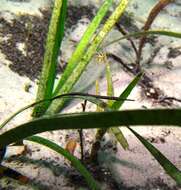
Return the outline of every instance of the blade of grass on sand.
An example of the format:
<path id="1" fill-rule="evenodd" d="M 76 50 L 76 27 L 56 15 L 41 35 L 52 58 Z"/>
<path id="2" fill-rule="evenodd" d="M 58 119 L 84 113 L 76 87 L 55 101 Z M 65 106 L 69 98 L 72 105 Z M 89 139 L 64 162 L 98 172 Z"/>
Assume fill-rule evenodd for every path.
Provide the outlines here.
<path id="1" fill-rule="evenodd" d="M 172 125 L 181 127 L 181 109 L 155 109 L 145 110 L 141 109 L 139 110 L 126 110 L 122 111 L 94 112 L 79 113 L 63 114 L 57 114 L 50 116 L 46 116 L 41 118 L 35 119 L 26 123 L 20 125 L 15 128 L 11 129 L 0 135 L 0 148 L 28 137 L 42 132 L 63 129 L 78 129 L 83 128 L 81 129 L 98 128 L 108 128 L 114 126 L 127 126 L 131 125 L 135 126 L 146 125 L 156 125 L 164 126 L 162 125 L 168 126 Z"/>
<path id="2" fill-rule="evenodd" d="M 104 39 L 112 28 L 123 13 L 128 3 L 128 0 L 122 0 L 117 7 L 110 17 L 108 18 L 106 22 L 102 28 L 96 36 L 91 43 L 90 47 L 87 50 L 79 63 L 75 68 L 73 72 L 66 81 L 64 85 L 63 85 L 58 93 L 61 94 L 70 92 L 75 84 L 78 80 L 85 69 L 87 65 L 90 61 Z M 64 101 L 62 100 L 58 100 L 60 101 L 54 101 L 50 106 L 46 113 L 47 115 L 49 114 L 53 114 L 59 112 L 64 104 Z"/>
<path id="3" fill-rule="evenodd" d="M 181 171 L 169 160 L 156 148 L 154 146 L 141 136 L 135 131 L 129 127 L 128 127 L 131 131 L 142 143 L 154 157 L 164 169 L 167 173 L 170 176 L 176 181 L 178 185 L 181 185 Z"/>
<path id="4" fill-rule="evenodd" d="M 50 23 L 49 28 L 46 44 L 44 57 L 43 62 L 43 66 L 40 78 L 37 95 L 36 100 L 38 101 L 43 99 L 47 99 L 52 97 L 52 93 L 54 85 L 55 76 L 56 76 L 57 59 L 61 43 L 63 38 L 64 32 L 64 25 L 66 17 L 67 5 L 67 0 L 55 0 Z M 34 108 L 33 115 L 34 117 L 38 117 L 44 113 L 48 106 L 47 102 L 42 104 L 38 105 Z"/>
<path id="5" fill-rule="evenodd" d="M 116 39 L 102 46 L 99 51 L 100 51 L 106 47 L 107 47 L 113 44 L 118 42 L 118 41 L 132 37 L 140 37 L 150 35 L 162 35 L 171 37 L 180 38 L 181 38 L 181 33 L 171 31 L 157 30 L 150 30 L 148 31 L 144 31 L 132 33 L 129 34 Z"/>
<path id="6" fill-rule="evenodd" d="M 89 172 L 84 166 L 77 158 L 61 147 L 55 143 L 42 137 L 38 136 L 33 136 L 26 139 L 26 140 L 34 142 L 45 146 L 65 157 L 66 159 L 70 161 L 72 165 L 76 168 L 85 179 L 87 183 L 91 190 L 101 190 L 101 189 L 96 181 Z"/>

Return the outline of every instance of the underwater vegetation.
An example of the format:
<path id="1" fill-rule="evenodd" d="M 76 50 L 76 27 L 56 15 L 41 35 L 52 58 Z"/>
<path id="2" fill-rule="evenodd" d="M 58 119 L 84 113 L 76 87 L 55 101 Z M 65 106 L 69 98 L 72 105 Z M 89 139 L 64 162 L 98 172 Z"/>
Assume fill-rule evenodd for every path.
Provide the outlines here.
<path id="1" fill-rule="evenodd" d="M 174 1 L 170 0 L 161 0 L 152 8 L 143 28 L 136 32 L 132 33 L 128 32 L 127 29 L 120 25 L 119 22 L 125 12 L 128 5 L 128 0 L 123 0 L 118 3 L 113 11 L 108 15 L 108 11 L 113 4 L 113 0 L 105 0 L 92 20 L 69 60 L 56 86 L 55 82 L 58 64 L 57 60 L 64 35 L 67 17 L 68 5 L 68 0 L 55 0 L 49 25 L 43 58 L 43 63 L 39 80 L 38 90 L 35 102 L 19 110 L 1 124 L 0 128 L 6 127 L 6 124 L 16 116 L 25 110 L 33 107 L 32 115 L 33 119 L 5 132 L 0 135 L 1 161 L 3 160 L 6 146 L 16 142 L 20 142 L 25 139 L 42 145 L 56 152 L 70 161 L 71 165 L 84 177 L 86 182 L 90 189 L 95 190 L 101 189 L 100 184 L 89 171 L 87 166 L 91 163 L 98 164 L 97 159 L 97 154 L 100 148 L 100 142 L 106 133 L 112 133 L 125 151 L 129 148 L 129 144 L 121 130 L 121 126 L 126 126 L 153 156 L 163 168 L 168 175 L 179 185 L 181 185 L 181 171 L 165 156 L 156 147 L 130 127 L 140 125 L 147 126 L 151 125 L 156 126 L 170 126 L 181 127 L 181 112 L 180 108 L 174 109 L 149 109 L 119 110 L 125 101 L 134 101 L 128 97 L 138 83 L 148 92 L 153 85 L 151 81 L 145 74 L 141 64 L 142 54 L 148 35 L 163 35 L 177 38 L 181 38 L 181 33 L 163 30 L 150 30 L 152 24 L 159 13 L 168 5 Z M 106 65 L 107 95 L 105 96 L 100 95 L 99 81 L 96 79 L 96 94 L 91 94 L 83 92 L 72 92 L 73 88 L 94 56 L 96 56 L 98 63 Z M 47 131 L 60 130 L 68 130 L 66 129 L 78 130 L 80 138 L 81 152 L 81 158 L 80 160 L 74 156 L 74 152 L 76 145 L 75 141 L 69 141 L 65 149 L 54 142 L 39 136 L 37 134 Z M 122 64 L 128 72 L 131 72 L 134 76 L 132 80 L 129 84 L 119 96 L 114 96 L 114 87 L 112 79 L 110 64 L 110 57 Z M 105 47 L 118 42 L 126 38 L 135 53 L 135 63 L 131 69 L 118 55 L 110 54 L 105 51 Z M 90 155 L 85 157 L 83 138 L 84 133 L 83 129 L 90 129 L 93 128 L 98 128 L 92 146 Z M 5 175 L 14 179 L 19 180 L 23 183 L 27 183 L 32 180 L 11 169 L 1 165 L 0 172 L 0 176 Z M 81 113 L 62 113 L 61 111 L 75 98 L 83 100 Z M 122 35 L 122 37 L 103 45 L 101 44 L 113 27 L 117 27 Z M 98 109 L 93 112 L 86 112 L 86 104 L 88 101 L 96 105 Z M 169 105 L 171 101 L 180 101 L 180 100 L 168 97 L 164 97 L 161 101 Z M 155 90 L 149 97 L 157 97 L 160 92 Z M 134 42 L 139 39 L 139 44 Z"/>

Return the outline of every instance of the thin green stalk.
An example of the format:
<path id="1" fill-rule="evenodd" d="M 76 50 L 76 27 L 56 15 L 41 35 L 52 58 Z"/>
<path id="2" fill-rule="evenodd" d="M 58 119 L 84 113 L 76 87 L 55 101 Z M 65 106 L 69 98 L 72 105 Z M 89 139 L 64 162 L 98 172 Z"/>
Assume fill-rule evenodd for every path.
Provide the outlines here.
<path id="1" fill-rule="evenodd" d="M 110 130 L 113 134 L 117 140 L 124 150 L 126 150 L 130 147 L 129 146 L 128 142 L 121 129 L 119 127 L 117 128 L 110 128 Z"/>
<path id="2" fill-rule="evenodd" d="M 109 62 L 107 62 L 106 65 L 106 73 L 107 87 L 107 96 L 114 96 L 114 89 L 112 79 L 111 71 Z M 112 105 L 113 101 L 112 100 L 108 100 L 108 105 Z"/>
<path id="3" fill-rule="evenodd" d="M 83 129 L 78 129 L 79 137 L 80 141 L 81 155 L 81 160 L 83 163 L 84 159 L 84 136 Z M 82 105 L 82 111 L 85 112 L 87 103 L 87 100 L 85 100 L 84 103 L 80 104 Z"/>
<path id="4" fill-rule="evenodd" d="M 99 96 L 100 94 L 99 80 L 97 79 L 95 83 L 95 94 Z M 98 112 L 102 111 L 102 108 L 101 107 L 97 105 L 96 110 Z"/>
<path id="5" fill-rule="evenodd" d="M 141 73 L 137 75 L 130 83 L 122 93 L 121 92 L 120 99 L 120 100 L 116 101 L 112 103 L 111 108 L 113 110 L 119 110 L 119 109 L 123 104 L 123 103 L 126 101 L 122 100 L 121 99 L 123 99 L 127 98 L 138 83 L 140 80 L 143 74 L 144 73 Z"/>
<path id="6" fill-rule="evenodd" d="M 109 132 L 112 132 L 114 136 L 123 148 L 124 150 L 128 149 L 129 145 L 127 140 L 124 136 L 121 130 L 122 129 L 116 128 L 111 128 L 110 127 Z M 111 71 L 109 63 L 107 63 L 106 70 L 107 86 L 107 95 L 110 96 L 114 96 L 114 89 L 112 80 Z M 110 100 L 108 100 L 108 106 L 111 110 L 113 108 L 112 106 L 114 103 L 114 101 Z M 123 93 L 122 93 L 120 97 L 124 96 L 123 95 Z M 128 91 L 127 87 L 125 91 Z M 105 134 L 107 131 L 109 130 L 105 131 Z M 116 102 L 118 103 L 117 100 Z M 119 109 L 118 107 L 117 110 Z M 128 94 L 129 96 L 129 93 Z M 121 108 L 121 105 L 120 106 Z"/>
<path id="7" fill-rule="evenodd" d="M 147 31 L 144 31 L 131 33 L 122 37 L 116 39 L 102 46 L 99 50 L 100 51 L 101 51 L 105 48 L 124 39 L 128 39 L 132 37 L 140 37 L 150 35 L 162 35 L 171 37 L 180 38 L 181 38 L 181 33 L 171 31 L 157 30 L 151 30 Z"/>
<path id="8" fill-rule="evenodd" d="M 54 6 L 50 23 L 49 28 L 46 44 L 42 70 L 39 82 L 38 90 L 36 100 L 38 101 L 43 99 L 47 99 L 52 97 L 52 94 L 56 72 L 57 62 L 57 58 L 64 33 L 64 25 L 66 16 L 67 4 L 67 0 L 55 0 L 54 2 Z M 44 113 L 47 108 L 48 104 L 47 103 L 43 103 L 43 104 L 38 105 L 34 108 L 33 115 L 34 117 L 38 117 Z"/>

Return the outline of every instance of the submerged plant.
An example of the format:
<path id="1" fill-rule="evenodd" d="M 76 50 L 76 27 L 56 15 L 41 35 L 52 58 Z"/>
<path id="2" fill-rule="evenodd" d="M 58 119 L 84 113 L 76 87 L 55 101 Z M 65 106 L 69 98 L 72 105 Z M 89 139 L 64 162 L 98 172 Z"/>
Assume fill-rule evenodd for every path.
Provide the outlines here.
<path id="1" fill-rule="evenodd" d="M 1 124 L 1 128 L 5 126 L 9 121 L 21 112 L 31 107 L 34 107 L 33 115 L 34 119 L 7 131 L 0 135 L 0 146 L 2 153 L 4 153 L 5 147 L 10 144 L 24 139 L 44 145 L 62 155 L 71 162 L 73 167 L 77 169 L 85 179 L 90 189 L 95 190 L 101 189 L 101 187 L 88 171 L 84 165 L 76 157 L 72 155 L 74 147 L 63 149 L 55 143 L 41 137 L 32 135 L 47 131 L 69 129 L 78 129 L 80 134 L 82 151 L 82 161 L 84 158 L 83 143 L 82 139 L 83 135 L 83 129 L 98 128 L 95 138 L 95 142 L 92 146 L 91 157 L 92 162 L 97 159 L 97 152 L 100 146 L 100 141 L 106 132 L 110 132 L 114 134 L 117 140 L 126 151 L 129 145 L 120 128 L 115 126 L 127 126 L 128 128 L 150 152 L 170 176 L 176 181 L 178 185 L 181 185 L 181 172 L 158 150 L 145 139 L 128 126 L 133 125 L 150 125 L 159 126 L 168 125 L 181 126 L 181 109 L 163 109 L 118 111 L 119 109 L 126 100 L 133 101 L 127 99 L 130 93 L 139 82 L 142 76 L 142 72 L 136 75 L 119 97 L 114 97 L 114 89 L 112 81 L 110 66 L 106 54 L 101 46 L 102 42 L 124 12 L 128 3 L 128 0 L 122 0 L 117 6 L 111 15 L 102 26 L 100 24 L 112 4 L 112 0 L 106 0 L 100 8 L 97 14 L 87 29 L 68 62 L 68 64 L 59 81 L 57 87 L 54 86 L 55 78 L 56 63 L 64 31 L 64 24 L 66 20 L 67 0 L 55 0 L 46 44 L 43 66 L 37 96 L 37 101 L 25 107 L 18 111 Z M 97 55 L 98 61 L 103 62 L 106 66 L 107 90 L 107 96 L 98 95 L 99 93 L 98 82 L 97 85 L 97 95 L 78 92 L 71 92 L 74 86 L 84 71 L 94 55 Z M 97 112 L 85 112 L 85 104 L 83 104 L 83 113 L 77 113 L 61 114 L 60 112 L 66 105 L 65 103 L 67 99 L 72 99 L 77 98 L 94 103 L 98 106 Z M 145 38 L 145 35 L 151 34 L 166 35 L 181 38 L 181 34 L 168 31 L 148 31 L 150 23 L 147 29 L 137 33 L 129 34 L 121 29 L 124 36 L 116 40 L 127 39 L 131 42 L 133 48 L 135 48 L 134 41 L 130 38 L 138 36 Z M 148 19 L 151 23 L 154 19 L 152 16 L 152 20 Z M 100 49 L 102 49 L 102 53 L 99 53 Z M 145 44 L 142 41 L 142 46 Z M 111 44 L 117 42 L 113 41 Z M 136 56 L 138 54 L 136 49 Z M 3 159 L 3 154 L 1 159 Z"/>

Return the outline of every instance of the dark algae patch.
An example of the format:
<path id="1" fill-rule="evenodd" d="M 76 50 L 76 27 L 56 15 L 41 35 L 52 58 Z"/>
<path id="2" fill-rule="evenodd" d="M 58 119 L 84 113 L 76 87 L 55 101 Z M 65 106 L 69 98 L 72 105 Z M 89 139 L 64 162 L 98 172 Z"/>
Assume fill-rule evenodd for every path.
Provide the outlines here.
<path id="1" fill-rule="evenodd" d="M 0 24 L 3 26 L 0 28 L 0 32 L 3 37 L 7 37 L 7 40 L 0 42 L 0 48 L 2 53 L 5 54 L 6 58 L 13 63 L 9 65 L 10 69 L 22 76 L 26 76 L 32 80 L 38 77 L 41 70 L 44 50 L 44 45 L 48 29 L 48 25 L 50 16 L 50 11 L 42 11 L 44 17 L 41 17 L 26 15 L 19 16 L 10 23 L 3 18 L 0 19 Z M 23 45 L 23 52 L 17 47 L 21 42 Z"/>
<path id="2" fill-rule="evenodd" d="M 94 7 L 92 6 L 84 6 L 78 7 L 80 6 L 74 6 L 70 5 L 67 11 L 68 11 L 67 14 L 67 19 L 66 26 L 67 28 L 71 28 L 72 26 L 77 24 L 78 20 L 79 20 L 84 17 L 88 18 L 88 19 L 92 20 L 92 19 L 94 15 Z"/>
<path id="3" fill-rule="evenodd" d="M 169 52 L 167 56 L 169 58 L 175 58 L 179 56 L 180 54 L 181 56 L 181 50 L 176 48 L 169 48 Z"/>

